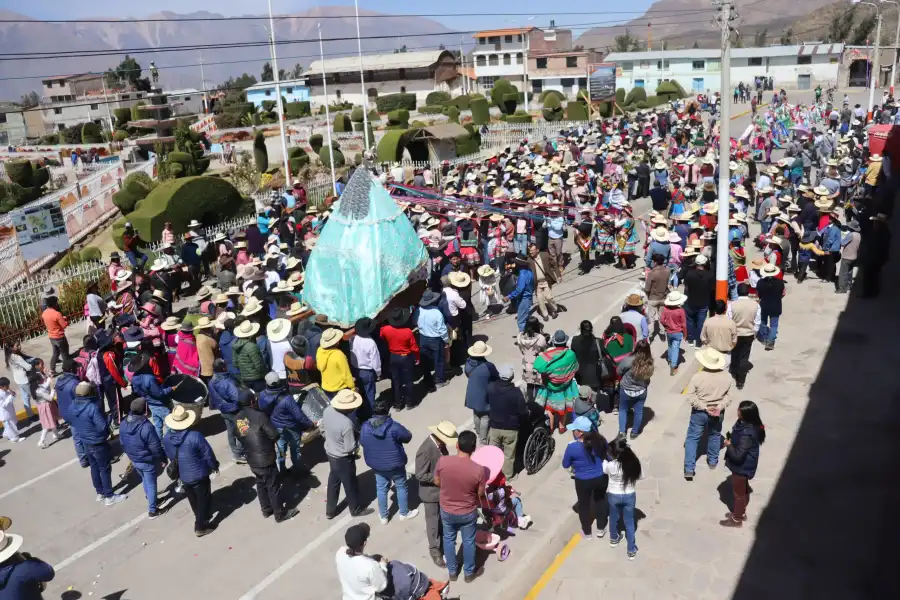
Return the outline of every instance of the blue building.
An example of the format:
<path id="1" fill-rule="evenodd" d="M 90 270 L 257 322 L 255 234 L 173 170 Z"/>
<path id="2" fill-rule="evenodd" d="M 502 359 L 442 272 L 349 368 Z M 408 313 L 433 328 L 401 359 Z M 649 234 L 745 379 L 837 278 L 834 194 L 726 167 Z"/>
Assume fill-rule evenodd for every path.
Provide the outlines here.
<path id="1" fill-rule="evenodd" d="M 285 98 L 288 103 L 295 102 L 306 101 L 310 101 L 310 91 L 307 85 L 307 80 L 303 77 L 302 79 L 283 80 L 279 84 L 281 88 L 281 95 Z M 249 87 L 245 90 L 247 101 L 253 104 L 258 110 L 264 101 L 277 101 L 277 95 L 274 82 L 262 82 Z"/>

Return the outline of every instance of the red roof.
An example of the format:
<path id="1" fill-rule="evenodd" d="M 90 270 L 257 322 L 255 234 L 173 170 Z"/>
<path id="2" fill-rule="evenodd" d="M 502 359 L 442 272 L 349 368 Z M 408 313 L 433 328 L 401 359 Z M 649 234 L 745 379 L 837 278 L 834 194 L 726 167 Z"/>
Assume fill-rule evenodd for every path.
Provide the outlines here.
<path id="1" fill-rule="evenodd" d="M 489 30 L 477 32 L 473 37 L 477 38 L 519 34 L 528 33 L 536 28 L 532 26 L 521 28 L 512 28 Z"/>

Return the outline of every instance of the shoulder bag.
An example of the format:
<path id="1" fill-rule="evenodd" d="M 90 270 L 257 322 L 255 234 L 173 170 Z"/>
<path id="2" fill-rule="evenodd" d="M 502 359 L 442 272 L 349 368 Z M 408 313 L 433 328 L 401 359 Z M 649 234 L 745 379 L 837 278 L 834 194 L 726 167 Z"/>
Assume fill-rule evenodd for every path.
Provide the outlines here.
<path id="1" fill-rule="evenodd" d="M 175 454 L 174 458 L 170 461 L 166 467 L 166 474 L 171 480 L 176 481 L 180 478 L 180 472 L 178 454 L 180 447 L 184 442 L 184 438 L 181 443 L 177 444 L 175 447 Z"/>

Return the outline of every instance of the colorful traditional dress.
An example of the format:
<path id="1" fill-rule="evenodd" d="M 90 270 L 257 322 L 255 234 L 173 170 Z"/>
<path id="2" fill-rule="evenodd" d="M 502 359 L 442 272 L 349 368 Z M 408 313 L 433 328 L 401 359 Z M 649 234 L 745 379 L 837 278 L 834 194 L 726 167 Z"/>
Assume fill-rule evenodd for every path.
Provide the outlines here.
<path id="1" fill-rule="evenodd" d="M 536 402 L 543 404 L 548 412 L 563 416 L 573 411 L 574 400 L 578 397 L 578 387 L 574 377 L 579 367 L 576 354 L 566 347 L 552 347 L 538 355 L 534 362 L 533 369 L 542 376 L 543 384 L 536 392 Z"/>
<path id="2" fill-rule="evenodd" d="M 594 251 L 601 254 L 610 254 L 614 253 L 615 247 L 615 232 L 613 224 L 609 219 L 605 218 L 594 228 L 594 241 L 593 243 Z"/>
<path id="3" fill-rule="evenodd" d="M 604 338 L 604 346 L 612 359 L 617 363 L 619 362 L 634 351 L 634 338 L 630 333 L 618 335 L 611 335 Z"/>
<path id="4" fill-rule="evenodd" d="M 616 241 L 618 249 L 620 255 L 631 255 L 635 254 L 639 241 L 639 237 L 634 219 L 630 217 L 625 217 L 617 223 Z"/>

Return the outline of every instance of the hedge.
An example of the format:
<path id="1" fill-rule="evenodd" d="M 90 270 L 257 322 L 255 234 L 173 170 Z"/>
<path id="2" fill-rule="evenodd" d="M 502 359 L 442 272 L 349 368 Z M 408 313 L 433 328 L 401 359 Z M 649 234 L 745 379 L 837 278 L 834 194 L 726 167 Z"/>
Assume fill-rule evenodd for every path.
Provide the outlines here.
<path id="1" fill-rule="evenodd" d="M 102 143 L 103 140 L 99 126 L 92 122 L 83 124 L 81 133 L 82 143 L 87 144 L 91 144 Z"/>
<path id="2" fill-rule="evenodd" d="M 123 184 L 123 188 L 114 194 L 112 198 L 113 203 L 123 215 L 127 215 L 135 210 L 138 201 L 143 200 L 150 193 L 150 188 L 140 181 L 134 179 Z"/>
<path id="3" fill-rule="evenodd" d="M 351 112 L 350 117 L 351 122 L 356 123 L 364 123 L 364 117 L 365 113 L 362 107 L 357 106 L 353 108 Z"/>
<path id="4" fill-rule="evenodd" d="M 345 114 L 337 114 L 334 118 L 332 131 L 341 133 L 352 131 L 352 127 L 351 120 L 349 116 Z"/>
<path id="5" fill-rule="evenodd" d="M 480 139 L 471 134 L 463 136 L 459 136 L 455 139 L 456 143 L 456 156 L 464 156 L 476 153 L 480 148 Z"/>
<path id="6" fill-rule="evenodd" d="M 629 106 L 634 104 L 639 101 L 646 101 L 647 95 L 645 88 L 641 87 L 635 87 L 626 95 L 624 103 Z"/>
<path id="7" fill-rule="evenodd" d="M 275 110 L 276 105 L 276 101 L 272 100 L 266 100 L 261 102 L 262 111 L 263 110 L 267 112 L 271 112 Z"/>
<path id="8" fill-rule="evenodd" d="M 404 109 L 398 109 L 388 113 L 388 118 L 389 126 L 395 128 L 400 127 L 404 129 L 408 127 L 409 121 L 409 111 Z"/>
<path id="9" fill-rule="evenodd" d="M 452 98 L 450 94 L 446 92 L 440 91 L 435 91 L 428 94 L 425 101 L 427 105 L 433 105 L 449 103 Z"/>
<path id="10" fill-rule="evenodd" d="M 565 96 L 560 92 L 556 90 L 545 90 L 540 94 L 539 101 L 543 104 L 549 96 L 556 96 L 561 103 L 565 100 Z"/>
<path id="11" fill-rule="evenodd" d="M 235 113 L 241 115 L 257 112 L 253 103 L 247 102 L 243 102 L 241 103 L 236 103 L 225 107 L 224 111 L 227 113 Z"/>
<path id="12" fill-rule="evenodd" d="M 377 145 L 376 152 L 378 160 L 382 162 L 395 162 L 401 160 L 404 143 L 404 137 L 409 130 L 388 130 L 383 136 Z"/>
<path id="13" fill-rule="evenodd" d="M 120 142 L 124 141 L 129 138 L 129 133 L 125 130 L 121 129 L 117 129 L 113 135 L 113 141 Z"/>
<path id="14" fill-rule="evenodd" d="M 131 116 L 130 120 L 133 121 L 141 120 L 144 116 L 141 110 L 142 105 L 143 106 L 147 104 L 143 101 L 139 101 L 130 108 Z"/>
<path id="15" fill-rule="evenodd" d="M 450 123 L 459 123 L 459 119 L 460 113 L 459 109 L 452 105 L 448 107 L 446 114 Z"/>
<path id="16" fill-rule="evenodd" d="M 450 103 L 455 106 L 461 110 L 468 110 L 470 106 L 471 98 L 469 95 L 461 95 L 451 100 Z"/>
<path id="17" fill-rule="evenodd" d="M 490 122 L 490 115 L 488 101 L 484 98 L 479 98 L 471 101 L 470 106 L 472 114 L 473 123 L 477 125 L 482 125 Z"/>
<path id="18" fill-rule="evenodd" d="M 650 95 L 652 96 L 648 96 L 646 101 L 649 107 L 655 107 L 665 103 L 666 100 L 655 95 Z"/>
<path id="19" fill-rule="evenodd" d="M 670 80 L 675 87 L 678 93 L 680 98 L 684 98 L 688 96 L 688 94 L 678 80 Z"/>
<path id="20" fill-rule="evenodd" d="M 268 156 L 265 142 L 265 138 L 262 132 L 257 132 L 257 133 L 254 139 L 253 148 L 254 160 L 257 171 L 261 173 L 265 172 L 268 168 Z"/>
<path id="21" fill-rule="evenodd" d="M 416 106 L 416 95 L 408 93 L 398 93 L 378 97 L 376 101 L 376 105 L 379 112 L 388 112 L 399 109 L 415 110 Z"/>
<path id="22" fill-rule="evenodd" d="M 427 104 L 419 108 L 418 112 L 422 114 L 442 114 L 447 107 L 440 105 L 431 105 Z"/>
<path id="23" fill-rule="evenodd" d="M 563 120 L 565 114 L 559 98 L 555 95 L 550 95 L 545 98 L 542 113 L 545 120 L 549 122 L 559 121 Z"/>
<path id="24" fill-rule="evenodd" d="M 617 88 L 615 93 L 616 103 L 620 105 L 624 105 L 626 96 L 626 92 L 624 88 Z"/>
<path id="25" fill-rule="evenodd" d="M 380 120 L 380 116 L 378 112 L 373 109 L 368 112 L 368 120 L 370 124 L 379 122 Z"/>
<path id="26" fill-rule="evenodd" d="M 587 106 L 580 102 L 574 101 L 568 103 L 566 111 L 567 119 L 571 121 L 583 121 L 589 118 Z"/>
<path id="27" fill-rule="evenodd" d="M 311 109 L 310 102 L 306 101 L 302 101 L 298 102 L 291 102 L 287 104 L 285 109 L 287 117 L 293 119 L 312 115 L 311 114 Z"/>
<path id="28" fill-rule="evenodd" d="M 215 123 L 218 129 L 229 129 L 239 127 L 241 126 L 241 116 L 237 113 L 226 112 L 214 116 Z"/>
<path id="29" fill-rule="evenodd" d="M 664 81 L 656 88 L 655 95 L 659 98 L 663 98 L 665 102 L 671 101 L 682 97 L 678 87 L 671 81 Z"/>
<path id="30" fill-rule="evenodd" d="M 115 108 L 113 112 L 115 116 L 117 127 L 124 127 L 131 119 L 131 108 Z"/>
<path id="31" fill-rule="evenodd" d="M 318 154 L 319 150 L 323 147 L 323 136 L 320 134 L 314 134 L 309 137 L 308 142 L 314 153 Z"/>
<path id="32" fill-rule="evenodd" d="M 523 111 L 521 111 L 511 115 L 509 115 L 506 120 L 509 123 L 532 123 L 533 119 L 532 115 Z"/>
<path id="33" fill-rule="evenodd" d="M 170 220 L 176 233 L 187 231 L 187 224 L 193 219 L 197 219 L 207 226 L 219 223 L 234 217 L 239 211 L 243 201 L 239 192 L 226 180 L 214 177 L 187 177 L 161 183 L 141 203 L 137 210 L 118 220 L 113 226 L 113 239 L 121 249 L 121 240 L 125 222 L 130 221 L 142 239 L 149 241 L 159 240 L 165 222 Z"/>
<path id="34" fill-rule="evenodd" d="M 310 161 L 309 156 L 305 153 L 289 158 L 289 167 L 292 174 L 296 176 L 303 168 L 309 165 Z"/>
<path id="35" fill-rule="evenodd" d="M 518 89 L 506 80 L 503 79 L 496 81 L 491 91 L 491 102 L 500 109 L 503 114 L 514 114 L 517 106 L 519 93 Z"/>
<path id="36" fill-rule="evenodd" d="M 334 166 L 336 168 L 345 166 L 345 157 L 341 151 L 327 147 L 323 147 L 318 153 L 320 161 L 326 166 L 331 166 L 332 157 L 334 161 Z"/>

